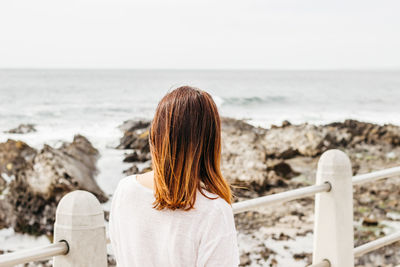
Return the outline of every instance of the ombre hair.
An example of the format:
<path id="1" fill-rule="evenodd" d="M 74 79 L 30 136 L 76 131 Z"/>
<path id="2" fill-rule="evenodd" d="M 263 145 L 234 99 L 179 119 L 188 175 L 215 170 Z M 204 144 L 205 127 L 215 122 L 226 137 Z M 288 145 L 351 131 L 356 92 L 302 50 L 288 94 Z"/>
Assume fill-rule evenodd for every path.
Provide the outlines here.
<path id="1" fill-rule="evenodd" d="M 197 190 L 207 198 L 214 199 L 206 195 L 205 190 L 217 195 L 230 204 L 232 203 L 232 196 L 230 188 L 227 182 L 223 177 L 220 170 L 221 154 L 221 122 L 216 105 L 212 98 L 207 92 L 188 86 L 182 86 L 166 94 L 159 103 L 153 120 L 151 124 L 149 137 L 154 173 L 154 180 L 155 198 L 154 207 L 158 210 L 167 209 L 174 210 L 178 209 L 187 210 L 194 208 Z"/>

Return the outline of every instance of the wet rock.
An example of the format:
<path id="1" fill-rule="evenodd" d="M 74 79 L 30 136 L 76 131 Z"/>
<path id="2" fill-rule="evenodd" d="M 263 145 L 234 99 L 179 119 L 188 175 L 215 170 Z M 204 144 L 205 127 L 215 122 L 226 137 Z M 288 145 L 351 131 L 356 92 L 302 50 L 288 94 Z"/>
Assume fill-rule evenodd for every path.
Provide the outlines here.
<path id="1" fill-rule="evenodd" d="M 35 125 L 33 124 L 20 124 L 19 126 L 10 130 L 6 131 L 5 132 L 5 133 L 20 134 L 24 134 L 34 132 L 36 132 Z"/>

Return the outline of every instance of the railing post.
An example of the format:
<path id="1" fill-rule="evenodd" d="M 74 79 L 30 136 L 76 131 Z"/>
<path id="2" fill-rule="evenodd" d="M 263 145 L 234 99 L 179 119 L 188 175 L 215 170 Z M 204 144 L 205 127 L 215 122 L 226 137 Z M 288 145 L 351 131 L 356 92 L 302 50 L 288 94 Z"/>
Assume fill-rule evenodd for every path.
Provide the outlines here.
<path id="1" fill-rule="evenodd" d="M 56 267 L 107 267 L 106 237 L 104 219 L 104 213 L 102 207 L 96 197 L 92 194 L 86 191 L 76 190 L 65 195 L 61 200 L 58 205 L 56 213 L 56 220 L 54 230 L 54 242 L 65 240 L 68 244 L 69 249 L 68 254 L 54 257 L 53 266 Z"/>
<path id="2" fill-rule="evenodd" d="M 354 267 L 354 257 L 353 253 L 354 243 L 353 216 L 353 203 L 352 172 L 351 163 L 347 155 L 343 152 L 339 150 L 334 149 L 326 152 L 322 155 L 318 163 L 317 177 L 316 182 L 318 184 L 329 182 L 331 185 L 331 190 L 325 193 L 321 193 L 316 196 L 315 203 L 315 215 L 313 253 L 313 263 L 317 263 L 327 259 L 330 263 L 330 267 Z"/>

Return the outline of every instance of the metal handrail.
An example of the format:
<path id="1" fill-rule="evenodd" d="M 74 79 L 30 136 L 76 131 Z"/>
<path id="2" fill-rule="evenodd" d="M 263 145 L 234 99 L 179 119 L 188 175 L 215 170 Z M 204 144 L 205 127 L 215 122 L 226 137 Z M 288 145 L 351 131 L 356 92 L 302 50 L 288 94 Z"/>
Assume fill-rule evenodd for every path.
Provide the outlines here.
<path id="1" fill-rule="evenodd" d="M 18 264 L 22 264 L 35 261 L 44 260 L 54 256 L 63 255 L 67 254 L 69 249 L 67 242 L 63 240 L 59 242 L 48 245 L 42 246 L 36 248 L 19 251 L 1 255 L 0 260 L 0 267 L 6 267 L 13 266 Z"/>
<path id="2" fill-rule="evenodd" d="M 252 199 L 239 202 L 233 204 L 233 210 L 235 214 L 243 212 L 266 205 L 268 205 L 286 202 L 293 200 L 312 196 L 318 193 L 324 192 L 328 192 L 330 190 L 331 186 L 327 183 L 328 184 L 314 185 L 297 189 L 275 194 Z M 353 176 L 352 181 L 353 185 L 359 184 L 400 175 L 400 166 L 391 168 L 360 175 Z"/>
<path id="3" fill-rule="evenodd" d="M 369 242 L 358 247 L 354 248 L 354 255 L 355 257 L 359 257 L 363 255 L 372 251 L 399 241 L 400 241 L 400 231 L 383 237 L 373 241 Z"/>
<path id="4" fill-rule="evenodd" d="M 243 212 L 259 207 L 279 203 L 286 202 L 297 199 L 313 196 L 318 193 L 330 191 L 331 187 L 330 183 L 323 183 L 325 184 L 314 185 L 292 190 L 284 192 L 247 200 L 235 203 L 232 205 L 234 214 Z"/>
<path id="5" fill-rule="evenodd" d="M 353 180 L 353 185 L 359 184 L 367 182 L 374 181 L 385 178 L 393 177 L 394 176 L 400 175 L 400 166 L 396 167 L 395 167 L 382 170 L 368 173 L 354 176 L 353 177 L 352 182 Z"/>

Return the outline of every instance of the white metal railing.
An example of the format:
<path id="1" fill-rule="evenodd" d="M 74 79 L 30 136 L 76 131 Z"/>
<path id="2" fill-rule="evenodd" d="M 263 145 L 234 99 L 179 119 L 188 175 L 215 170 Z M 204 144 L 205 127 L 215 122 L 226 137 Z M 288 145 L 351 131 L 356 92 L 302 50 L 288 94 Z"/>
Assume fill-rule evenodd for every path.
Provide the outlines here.
<path id="1" fill-rule="evenodd" d="M 233 210 L 235 214 L 261 207 L 316 195 L 315 209 L 313 264 L 308 267 L 354 267 L 354 258 L 400 240 L 400 232 L 394 233 L 354 248 L 352 193 L 353 185 L 374 181 L 381 179 L 400 175 L 400 167 L 391 168 L 383 170 L 355 176 L 351 176 L 351 166 L 350 161 L 346 154 L 338 150 L 331 150 L 326 152 L 321 156 L 318 165 L 316 185 L 309 186 L 284 192 L 244 201 L 233 204 Z M 106 244 L 111 241 L 106 237 L 102 207 L 93 194 L 85 191 L 77 190 L 64 196 L 57 207 L 56 216 L 54 244 L 33 249 L 0 255 L 0 267 L 6 267 L 53 257 L 53 267 L 71 267 L 75 266 L 100 267 L 107 267 Z"/>
<path id="2" fill-rule="evenodd" d="M 400 165 L 399 167 L 395 167 L 382 170 L 369 173 L 360 175 L 354 176 L 352 180 L 354 186 L 355 185 L 360 184 L 368 182 L 375 181 L 380 179 L 387 178 L 400 175 Z"/>
<path id="3" fill-rule="evenodd" d="M 309 186 L 280 193 L 270 195 L 256 198 L 248 200 L 235 203 L 232 206 L 235 214 L 243 212 L 257 208 L 263 206 L 286 202 L 297 199 L 313 196 L 318 193 L 330 191 L 331 187 L 330 183 L 324 183 L 322 184 Z"/>
<path id="4" fill-rule="evenodd" d="M 59 255 L 63 255 L 68 253 L 68 244 L 64 240 L 59 242 L 55 243 L 49 245 L 37 247 L 37 248 L 10 253 L 5 254 L 1 256 L 0 266 L 13 266 L 19 264 L 28 262 L 32 262 L 47 259 Z"/>
<path id="5" fill-rule="evenodd" d="M 355 257 L 359 257 L 363 255 L 372 251 L 391 244 L 400 240 L 400 232 L 396 232 L 396 233 L 391 234 L 378 239 L 367 243 L 355 248 L 354 251 L 354 255 Z"/>

